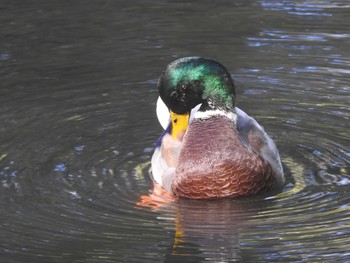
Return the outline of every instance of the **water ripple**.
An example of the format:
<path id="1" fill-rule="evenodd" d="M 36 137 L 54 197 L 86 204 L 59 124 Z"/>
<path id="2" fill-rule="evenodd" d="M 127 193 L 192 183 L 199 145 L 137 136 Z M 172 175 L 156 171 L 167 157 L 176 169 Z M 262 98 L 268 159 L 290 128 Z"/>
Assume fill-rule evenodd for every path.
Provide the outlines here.
<path id="1" fill-rule="evenodd" d="M 244 1 L 192 2 L 178 1 L 170 3 L 150 1 L 131 4 L 127 1 L 80 2 L 33 5 L 30 1 L 14 4 L 4 3 L 1 19 L 4 33 L 0 55 L 1 78 L 0 152 L 1 232 L 0 258 L 4 262 L 296 262 L 349 262 L 350 208 L 349 193 L 350 167 L 349 131 L 350 127 L 349 64 L 348 1 L 336 1 Z M 276 142 L 281 155 L 287 181 L 283 190 L 246 198 L 213 201 L 177 200 L 154 189 L 148 170 L 154 144 L 161 131 L 154 110 L 157 94 L 157 77 L 167 63 L 175 58 L 190 55 L 201 55 L 217 59 L 226 64 L 237 84 L 237 105 L 259 121 Z"/>

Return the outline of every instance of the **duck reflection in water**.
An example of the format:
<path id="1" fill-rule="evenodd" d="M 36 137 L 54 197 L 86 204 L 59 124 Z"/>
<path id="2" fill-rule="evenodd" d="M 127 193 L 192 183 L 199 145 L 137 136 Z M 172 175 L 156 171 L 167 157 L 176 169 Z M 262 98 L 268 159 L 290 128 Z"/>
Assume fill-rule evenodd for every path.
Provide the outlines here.
<path id="1" fill-rule="evenodd" d="M 180 261 L 194 260 L 195 261 L 226 262 L 239 261 L 250 257 L 247 251 L 242 249 L 244 240 L 241 240 L 242 230 L 248 227 L 249 219 L 252 218 L 261 211 L 266 209 L 272 203 L 260 196 L 234 199 L 200 200 L 195 200 L 173 197 L 157 186 L 155 190 L 147 199 L 146 195 L 138 204 L 138 206 L 147 207 L 159 214 L 158 217 L 168 220 L 174 217 L 174 224 L 170 225 L 165 221 L 163 227 L 165 232 L 173 232 L 172 241 L 165 253 L 165 262 L 173 260 Z M 152 197 L 152 203 L 150 197 Z"/>

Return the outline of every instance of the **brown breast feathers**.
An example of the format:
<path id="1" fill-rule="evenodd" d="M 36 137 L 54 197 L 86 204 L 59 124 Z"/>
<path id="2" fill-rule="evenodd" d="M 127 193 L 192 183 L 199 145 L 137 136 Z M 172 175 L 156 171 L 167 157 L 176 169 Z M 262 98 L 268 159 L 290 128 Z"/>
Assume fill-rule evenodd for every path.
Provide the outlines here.
<path id="1" fill-rule="evenodd" d="M 271 187 L 273 182 L 273 172 L 271 166 L 252 150 L 245 147 L 238 136 L 238 132 L 230 120 L 223 116 L 216 116 L 206 119 L 196 119 L 191 122 L 184 138 L 183 145 L 178 162 L 175 177 L 172 184 L 172 190 L 174 195 L 194 199 L 209 199 L 225 197 L 231 197 L 252 195 L 265 190 Z"/>

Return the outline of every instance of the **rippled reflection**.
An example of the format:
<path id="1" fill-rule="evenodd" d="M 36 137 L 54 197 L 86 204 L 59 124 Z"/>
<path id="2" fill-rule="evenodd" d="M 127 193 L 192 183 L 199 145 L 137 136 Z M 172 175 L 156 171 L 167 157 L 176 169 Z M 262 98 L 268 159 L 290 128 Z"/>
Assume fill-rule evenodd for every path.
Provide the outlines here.
<path id="1" fill-rule="evenodd" d="M 282 1 L 273 0 L 269 1 L 260 1 L 262 6 L 266 10 L 285 11 L 289 14 L 293 15 L 306 16 L 329 16 L 327 17 L 334 15 L 330 12 L 326 12 L 331 8 L 349 8 L 350 6 L 344 1 L 340 1 L 336 2 L 324 0 L 318 1 Z"/>

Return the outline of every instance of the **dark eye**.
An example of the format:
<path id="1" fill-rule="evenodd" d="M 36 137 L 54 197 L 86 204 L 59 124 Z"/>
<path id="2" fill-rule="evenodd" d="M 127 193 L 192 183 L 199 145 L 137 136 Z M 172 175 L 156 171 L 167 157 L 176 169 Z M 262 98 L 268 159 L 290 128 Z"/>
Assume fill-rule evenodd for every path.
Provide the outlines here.
<path id="1" fill-rule="evenodd" d="M 183 92 L 186 90 L 186 87 L 183 83 L 180 87 L 180 91 Z"/>
<path id="2" fill-rule="evenodd" d="M 178 94 L 177 91 L 173 91 L 172 93 L 171 91 L 170 97 L 172 100 L 176 100 L 178 98 Z"/>

